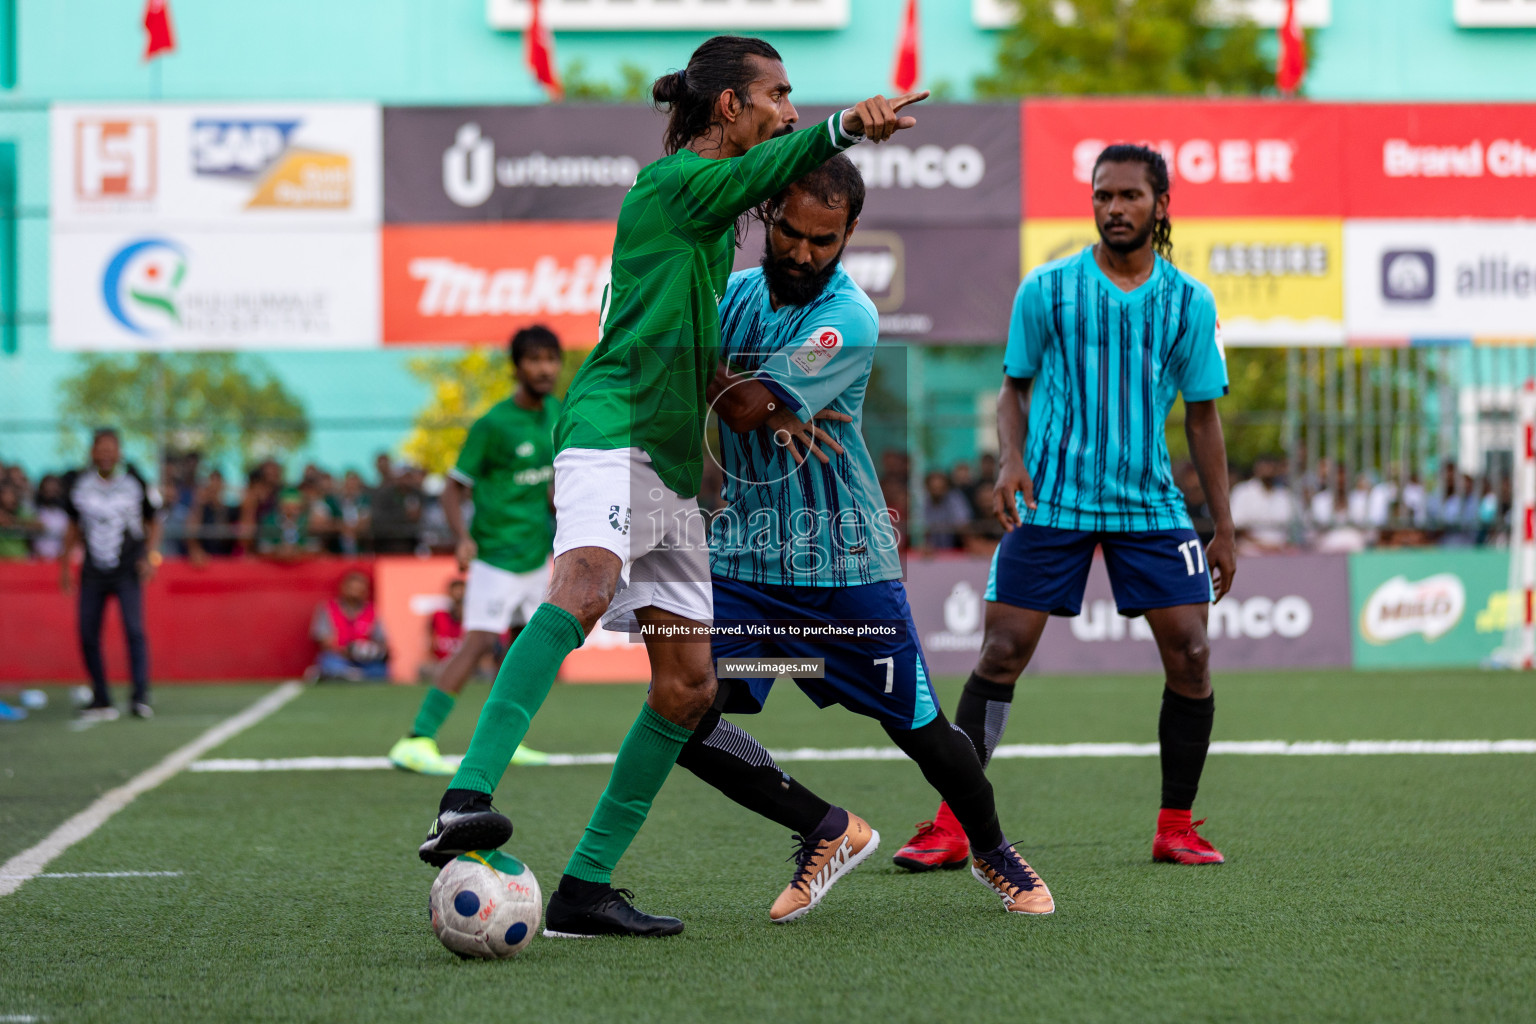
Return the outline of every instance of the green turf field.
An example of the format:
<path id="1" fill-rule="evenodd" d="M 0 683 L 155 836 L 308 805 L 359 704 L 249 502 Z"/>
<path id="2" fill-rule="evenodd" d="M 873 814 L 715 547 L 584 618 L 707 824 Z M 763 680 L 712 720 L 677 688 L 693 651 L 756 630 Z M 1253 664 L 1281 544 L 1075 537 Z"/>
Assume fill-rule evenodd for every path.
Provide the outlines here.
<path id="1" fill-rule="evenodd" d="M 964 871 L 908 877 L 887 859 L 936 802 L 910 762 L 823 762 L 790 766 L 810 786 L 868 818 L 882 834 L 882 852 L 842 882 L 806 920 L 770 926 L 766 909 L 788 877 L 789 836 L 738 809 L 682 771 L 674 774 L 615 881 L 636 890 L 640 907 L 685 918 L 684 936 L 657 940 L 537 941 L 514 962 L 459 962 L 439 946 L 426 923 L 431 872 L 414 855 L 443 782 L 386 771 L 182 773 L 144 795 L 46 868 L 50 872 L 178 871 L 180 877 L 34 878 L 0 901 L 0 1021 L 865 1021 L 1122 1021 L 1534 1020 L 1536 1008 L 1536 754 L 1470 756 L 1212 756 L 1196 811 L 1229 863 L 1203 869 L 1151 864 L 1148 854 L 1158 791 L 1156 758 L 1018 759 L 993 764 L 1004 827 L 1051 886 L 1059 909 L 1052 918 L 1016 919 Z M 1536 695 L 1529 675 L 1464 672 L 1373 674 L 1294 672 L 1219 676 L 1216 740 L 1536 739 Z M 100 795 L 258 698 L 268 687 L 165 687 L 158 692 L 159 718 L 71 730 L 61 689 L 47 711 L 0 731 L 0 862 L 27 848 Z M 383 754 L 414 713 L 419 688 L 315 688 L 206 756 L 229 758 Z M 1004 743 L 1155 740 L 1157 680 L 1026 679 Z M 512 769 L 498 795 L 519 828 L 510 848 L 552 887 L 607 776 L 607 767 Z M 529 739 L 542 750 L 614 751 L 643 694 L 639 687 L 557 687 Z M 821 712 L 787 688 L 753 728 L 770 748 L 887 745 L 879 729 L 838 709 Z M 463 708 L 444 729 L 444 750 L 463 750 L 476 708 Z"/>

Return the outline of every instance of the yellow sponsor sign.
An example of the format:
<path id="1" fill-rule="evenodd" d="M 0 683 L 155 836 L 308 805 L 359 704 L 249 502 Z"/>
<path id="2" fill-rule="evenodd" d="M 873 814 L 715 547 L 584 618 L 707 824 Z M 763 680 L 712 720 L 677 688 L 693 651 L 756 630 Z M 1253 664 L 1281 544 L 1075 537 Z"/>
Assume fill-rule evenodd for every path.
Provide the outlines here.
<path id="1" fill-rule="evenodd" d="M 1174 218 L 1174 263 L 1210 287 L 1216 300 L 1224 342 L 1230 345 L 1334 345 L 1343 343 L 1343 225 L 1340 219 L 1285 218 L 1253 219 Z M 1099 239 L 1091 219 L 1041 219 L 1023 225 L 1022 256 L 1025 273 L 1049 261 L 1074 254 Z"/>
<path id="2" fill-rule="evenodd" d="M 259 185 L 248 204 L 252 208 L 278 207 L 283 208 L 347 209 L 352 201 L 353 174 L 350 157 L 346 155 L 295 149 L 287 152 Z"/>

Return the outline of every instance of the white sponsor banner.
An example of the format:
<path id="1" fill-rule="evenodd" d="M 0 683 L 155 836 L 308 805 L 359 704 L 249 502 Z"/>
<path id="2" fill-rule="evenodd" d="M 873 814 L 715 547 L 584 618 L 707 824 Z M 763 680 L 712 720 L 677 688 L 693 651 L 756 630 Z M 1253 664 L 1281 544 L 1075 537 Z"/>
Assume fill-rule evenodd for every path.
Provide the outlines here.
<path id="1" fill-rule="evenodd" d="M 1346 221 L 1344 229 L 1346 330 L 1351 339 L 1370 340 L 1489 338 L 1510 340 L 1536 338 L 1536 222 L 1454 221 Z"/>
<path id="2" fill-rule="evenodd" d="M 377 225 L 382 217 L 381 110 L 374 104 L 241 103 L 226 104 L 56 105 L 51 110 L 51 217 L 55 228 L 101 227 L 133 224 L 184 227 L 207 225 L 256 226 Z"/>
<path id="3" fill-rule="evenodd" d="M 169 231 L 56 232 L 52 240 L 50 297 L 52 342 L 55 348 L 103 350 L 373 347 L 380 337 L 379 235 L 372 228 L 325 232 Z"/>

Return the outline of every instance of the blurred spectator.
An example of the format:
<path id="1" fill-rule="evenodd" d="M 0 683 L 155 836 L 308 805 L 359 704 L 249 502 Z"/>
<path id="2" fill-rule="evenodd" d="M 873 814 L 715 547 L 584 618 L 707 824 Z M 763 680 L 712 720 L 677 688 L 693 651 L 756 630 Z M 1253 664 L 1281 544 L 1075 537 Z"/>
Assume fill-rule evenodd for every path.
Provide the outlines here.
<path id="1" fill-rule="evenodd" d="M 1295 498 L 1280 480 L 1280 462 L 1275 457 L 1266 455 L 1256 460 L 1253 469 L 1253 478 L 1236 485 L 1231 490 L 1231 511 L 1241 553 L 1258 554 L 1282 551 L 1289 545 L 1292 527 L 1300 521 Z"/>
<path id="2" fill-rule="evenodd" d="M 275 510 L 283 487 L 283 472 L 281 466 L 273 460 L 266 460 L 250 471 L 240 507 L 237 534 L 242 545 L 249 551 L 255 547 L 258 528 Z"/>
<path id="3" fill-rule="evenodd" d="M 370 533 L 371 511 L 370 498 L 359 473 L 354 470 L 347 470 L 343 478 L 340 493 L 329 497 L 332 518 L 337 528 L 337 548 L 342 555 L 356 556 L 361 549 L 360 538 Z"/>
<path id="4" fill-rule="evenodd" d="M 121 451 L 117 431 L 105 428 L 94 432 L 89 466 L 64 476 L 65 509 L 71 521 L 60 555 L 60 585 L 66 595 L 75 586 L 69 560 L 77 544 L 85 549 L 79 584 L 79 633 L 83 657 L 92 681 L 93 699 L 80 713 L 84 719 L 109 720 L 119 717 L 108 690 L 101 648 L 101 633 L 107 599 L 116 597 L 127 640 L 132 681 L 131 710 L 136 717 L 149 718 L 148 648 L 144 625 L 142 586 L 151 580 L 160 562 L 159 495 L 131 465 L 120 465 Z"/>
<path id="5" fill-rule="evenodd" d="M 1372 483 L 1369 474 L 1362 472 L 1356 475 L 1355 485 L 1348 497 L 1349 520 L 1359 526 L 1368 526 L 1372 523 L 1371 510 Z"/>
<path id="6" fill-rule="evenodd" d="M 961 548 L 973 517 L 969 501 L 957 490 L 953 488 L 948 477 L 940 470 L 929 471 L 925 478 L 924 511 L 924 528 L 926 545 L 933 550 L 955 550 Z"/>
<path id="7" fill-rule="evenodd" d="M 65 497 L 62 478 L 55 474 L 47 474 L 39 482 L 34 505 L 38 531 L 33 540 L 33 553 L 36 558 L 51 560 L 58 558 L 61 553 L 68 528 L 69 518 L 64 506 Z"/>
<path id="8" fill-rule="evenodd" d="M 35 530 L 35 523 L 24 517 L 21 493 L 9 482 L 8 478 L 0 484 L 0 560 L 26 560 L 30 553 L 29 537 Z"/>
<path id="9" fill-rule="evenodd" d="M 196 491 L 187 515 L 187 555 L 196 564 L 203 564 L 209 556 L 221 557 L 233 554 L 235 517 L 224 501 L 225 480 L 221 471 L 215 469 L 209 472 Z"/>
<path id="10" fill-rule="evenodd" d="M 309 510 L 303 494 L 298 489 L 287 489 L 282 492 L 275 507 L 262 521 L 258 529 L 256 549 L 259 554 L 285 561 L 290 561 L 318 551 L 320 546 L 311 531 Z"/>
<path id="11" fill-rule="evenodd" d="M 449 602 L 447 607 L 436 610 L 429 619 L 427 655 L 420 667 L 420 675 L 423 682 L 432 682 L 436 677 L 437 666 L 446 661 L 459 649 L 464 637 L 463 617 L 466 582 L 460 578 L 449 582 L 447 593 Z M 486 652 L 474 669 L 475 676 L 483 680 L 494 678 L 500 659 L 500 644 L 505 640 L 504 636 L 493 649 Z"/>
<path id="12" fill-rule="evenodd" d="M 347 572 L 339 583 L 337 595 L 317 606 L 312 622 L 311 635 L 319 648 L 317 660 L 310 672 L 318 680 L 385 680 L 388 676 L 387 639 L 371 598 L 371 585 L 368 577 L 360 571 Z"/>
<path id="13" fill-rule="evenodd" d="M 885 449 L 881 455 L 881 477 L 882 481 L 890 480 L 899 483 L 903 488 L 907 487 L 910 481 L 910 458 L 906 452 L 898 449 Z"/>
<path id="14" fill-rule="evenodd" d="M 970 518 L 973 522 L 982 518 L 982 507 L 977 504 L 974 493 L 976 483 L 970 464 L 962 461 L 956 463 L 950 471 L 949 478 L 952 489 L 965 500 L 970 510 Z"/>
<path id="15" fill-rule="evenodd" d="M 905 481 L 896 477 L 884 477 L 881 481 L 882 494 L 886 504 L 892 528 L 896 536 L 898 550 L 906 551 L 911 544 L 908 529 L 910 506 L 909 494 Z"/>
<path id="16" fill-rule="evenodd" d="M 379 452 L 375 458 L 375 469 L 378 476 L 377 487 L 383 487 L 392 483 L 395 475 L 390 455 L 386 452 Z"/>
<path id="17" fill-rule="evenodd" d="M 197 490 L 201 454 L 195 451 L 179 454 L 168 453 L 164 462 L 159 486 L 164 501 L 163 518 L 168 554 L 187 555 L 190 549 L 185 541 L 189 532 L 189 515 Z"/>
<path id="18" fill-rule="evenodd" d="M 370 497 L 372 530 L 375 552 L 382 554 L 412 554 L 416 550 L 423 503 L 419 483 L 421 478 L 419 470 L 408 467 L 391 475 L 389 482 L 375 489 Z"/>

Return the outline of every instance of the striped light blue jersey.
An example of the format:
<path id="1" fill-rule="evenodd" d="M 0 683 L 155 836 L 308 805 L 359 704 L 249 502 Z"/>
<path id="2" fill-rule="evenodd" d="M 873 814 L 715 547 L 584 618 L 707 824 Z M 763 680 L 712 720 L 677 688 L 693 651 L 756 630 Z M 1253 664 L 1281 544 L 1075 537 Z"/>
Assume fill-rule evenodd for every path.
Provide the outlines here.
<path id="1" fill-rule="evenodd" d="M 1026 276 L 1016 295 L 1004 363 L 1007 376 L 1033 379 L 1025 459 L 1038 503 L 1034 512 L 1018 503 L 1022 522 L 1069 530 L 1136 532 L 1188 528 L 1191 524 L 1172 474 L 1164 426 L 1175 398 L 1182 392 L 1186 403 L 1214 399 L 1227 393 L 1228 382 L 1214 299 L 1206 286 L 1158 257 L 1149 280 L 1131 292 L 1124 292 L 1099 269 L 1090 245 L 1076 255 L 1043 265 Z"/>
<path id="2" fill-rule="evenodd" d="M 825 448 L 831 462 L 825 466 L 811 456 L 799 467 L 763 428 L 743 435 L 721 425 L 719 452 L 725 479 L 723 497 L 729 506 L 711 522 L 711 572 L 750 583 L 810 587 L 840 587 L 900 579 L 897 542 L 871 456 L 862 436 L 862 410 L 878 337 L 878 315 L 871 301 L 840 265 L 822 293 L 808 305 L 773 308 L 761 268 L 732 274 L 720 310 L 722 355 L 738 373 L 755 374 L 805 421 L 827 407 L 852 416 L 852 422 L 820 421 L 819 425 L 845 449 L 841 456 Z"/>

